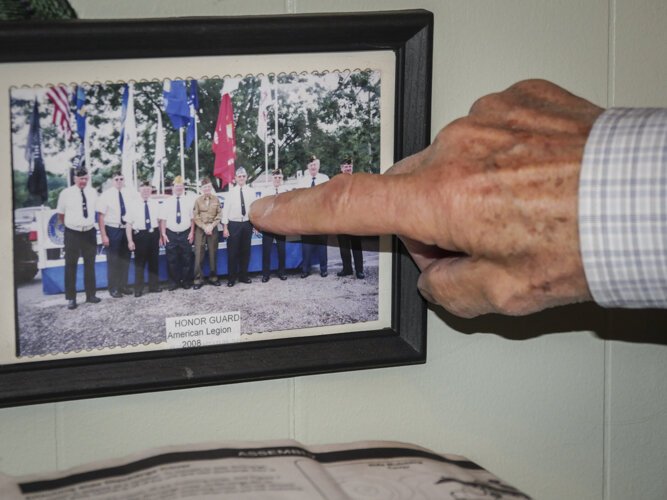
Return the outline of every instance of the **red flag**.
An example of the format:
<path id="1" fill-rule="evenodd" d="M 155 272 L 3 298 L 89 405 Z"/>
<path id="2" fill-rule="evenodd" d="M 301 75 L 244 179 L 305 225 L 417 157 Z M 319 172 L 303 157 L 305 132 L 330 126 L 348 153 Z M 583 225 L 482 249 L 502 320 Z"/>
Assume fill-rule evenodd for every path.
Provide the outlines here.
<path id="1" fill-rule="evenodd" d="M 221 180 L 221 188 L 233 181 L 235 170 L 236 146 L 235 141 L 235 128 L 234 123 L 233 110 L 230 96 L 227 93 L 222 96 L 220 106 L 212 147 L 215 157 L 214 176 Z"/>
<path id="2" fill-rule="evenodd" d="M 55 124 L 65 133 L 67 138 L 71 138 L 72 132 L 70 117 L 69 90 L 64 86 L 57 86 L 53 87 L 50 87 L 46 94 L 48 98 L 54 105 L 53 122 Z"/>

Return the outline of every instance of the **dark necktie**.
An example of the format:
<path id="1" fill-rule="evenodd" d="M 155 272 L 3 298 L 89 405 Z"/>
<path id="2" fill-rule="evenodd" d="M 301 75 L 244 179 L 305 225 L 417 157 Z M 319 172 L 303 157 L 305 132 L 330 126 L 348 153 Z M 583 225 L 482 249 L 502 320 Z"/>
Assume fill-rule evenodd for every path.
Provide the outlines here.
<path id="1" fill-rule="evenodd" d="M 87 200 L 83 189 L 81 189 L 82 203 L 83 216 L 84 218 L 88 218 L 88 213 Z"/>
<path id="2" fill-rule="evenodd" d="M 119 195 L 120 215 L 121 215 L 120 220 L 121 224 L 125 224 L 126 207 L 125 206 L 124 200 L 122 194 L 122 193 L 119 189 Z"/>
<path id="3" fill-rule="evenodd" d="M 145 224 L 145 228 L 146 230 L 150 230 L 152 228 L 151 224 L 149 208 L 147 200 L 144 201 L 145 207 L 144 206 Z"/>
<path id="4" fill-rule="evenodd" d="M 243 193 L 242 187 L 241 189 L 240 187 L 241 206 L 241 210 L 242 216 L 245 216 L 246 214 L 246 208 Z"/>
<path id="5" fill-rule="evenodd" d="M 180 224 L 181 222 L 181 214 L 180 201 L 180 197 L 177 197 L 176 210 L 176 220 L 177 224 Z"/>
<path id="6" fill-rule="evenodd" d="M 276 186 L 275 191 L 276 196 L 278 193 L 278 189 Z"/>
<path id="7" fill-rule="evenodd" d="M 316 184 L 315 185 L 316 177 L 312 177 L 311 187 L 314 187 Z"/>

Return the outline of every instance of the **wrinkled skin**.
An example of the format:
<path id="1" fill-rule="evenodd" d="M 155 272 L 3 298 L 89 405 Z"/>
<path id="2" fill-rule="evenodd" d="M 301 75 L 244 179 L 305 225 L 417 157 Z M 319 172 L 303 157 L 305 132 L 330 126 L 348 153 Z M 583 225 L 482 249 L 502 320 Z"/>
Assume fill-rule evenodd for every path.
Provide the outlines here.
<path id="1" fill-rule="evenodd" d="M 470 317 L 492 312 L 514 315 L 528 314 L 549 307 L 591 299 L 580 255 L 577 215 L 579 174 L 584 147 L 592 125 L 602 109 L 547 81 L 531 80 L 518 83 L 504 91 L 481 98 L 472 107 L 468 116 L 446 125 L 428 148 L 395 164 L 384 176 L 361 174 L 338 176 L 315 188 L 294 191 L 254 202 L 250 217 L 256 228 L 282 234 L 338 234 L 370 235 L 399 234 L 422 272 L 418 284 L 423 297 L 459 316 Z"/>

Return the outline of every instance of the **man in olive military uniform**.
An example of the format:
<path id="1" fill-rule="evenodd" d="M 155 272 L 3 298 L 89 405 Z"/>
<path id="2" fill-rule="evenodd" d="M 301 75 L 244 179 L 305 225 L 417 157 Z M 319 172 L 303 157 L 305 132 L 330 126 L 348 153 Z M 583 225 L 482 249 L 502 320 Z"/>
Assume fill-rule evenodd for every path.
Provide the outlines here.
<path id="1" fill-rule="evenodd" d="M 210 270 L 208 281 L 215 286 L 220 286 L 217 271 L 217 254 L 219 238 L 218 225 L 221 221 L 221 208 L 219 199 L 213 192 L 213 187 L 210 179 L 204 178 L 201 182 L 201 195 L 195 201 L 193 211 L 193 217 L 195 225 L 195 247 L 194 290 L 203 287 L 203 279 L 202 266 L 206 249 L 208 247 L 209 266 Z"/>

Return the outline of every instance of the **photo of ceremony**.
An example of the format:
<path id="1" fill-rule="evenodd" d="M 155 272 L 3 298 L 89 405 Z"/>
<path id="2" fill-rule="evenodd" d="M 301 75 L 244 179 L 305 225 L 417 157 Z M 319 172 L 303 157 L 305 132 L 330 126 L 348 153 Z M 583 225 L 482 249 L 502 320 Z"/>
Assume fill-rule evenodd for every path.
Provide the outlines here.
<path id="1" fill-rule="evenodd" d="M 366 70 L 240 75 L 227 77 L 12 87 L 10 93 L 14 220 L 14 283 L 16 302 L 17 357 L 34 357 L 136 346 L 152 349 L 191 347 L 336 332 L 336 325 L 362 325 L 380 319 L 380 287 L 392 281 L 381 273 L 383 259 L 390 258 L 386 238 L 333 235 L 287 236 L 256 231 L 249 219 L 250 206 L 257 199 L 316 186 L 339 174 L 380 173 L 380 70 Z M 214 327 L 218 317 L 235 318 L 230 324 Z"/>

